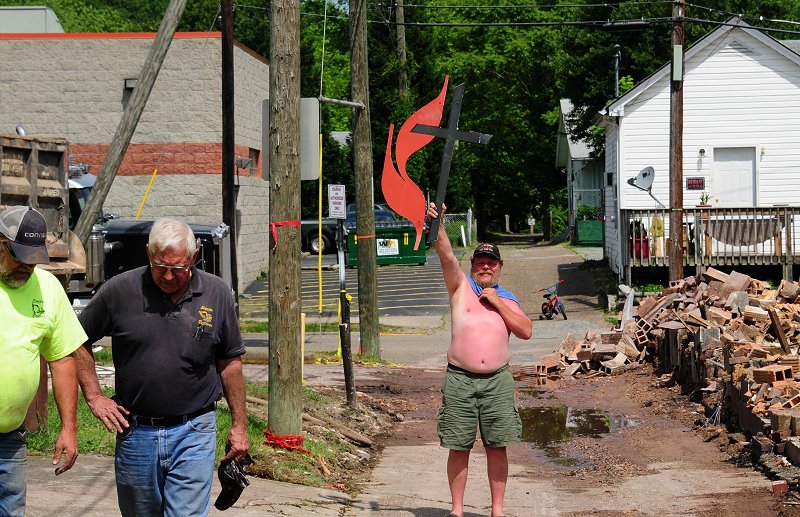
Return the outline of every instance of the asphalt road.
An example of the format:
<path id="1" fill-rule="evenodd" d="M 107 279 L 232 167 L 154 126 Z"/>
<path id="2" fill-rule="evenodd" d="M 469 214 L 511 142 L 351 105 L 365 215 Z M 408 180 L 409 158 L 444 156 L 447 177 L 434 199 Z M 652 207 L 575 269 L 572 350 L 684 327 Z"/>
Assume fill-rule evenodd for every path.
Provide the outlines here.
<path id="1" fill-rule="evenodd" d="M 428 251 L 426 265 L 389 265 L 377 266 L 378 316 L 442 316 L 448 313 L 448 298 L 436 252 Z M 336 322 L 340 291 L 339 267 L 336 263 L 336 255 L 330 254 L 322 257 L 322 267 L 318 268 L 318 256 L 302 256 L 301 261 L 301 287 L 302 311 L 308 316 Z M 243 319 L 263 319 L 268 317 L 269 284 L 266 278 L 253 283 L 244 292 L 240 310 Z M 358 314 L 358 269 L 345 267 L 345 288 L 352 297 L 351 313 Z"/>

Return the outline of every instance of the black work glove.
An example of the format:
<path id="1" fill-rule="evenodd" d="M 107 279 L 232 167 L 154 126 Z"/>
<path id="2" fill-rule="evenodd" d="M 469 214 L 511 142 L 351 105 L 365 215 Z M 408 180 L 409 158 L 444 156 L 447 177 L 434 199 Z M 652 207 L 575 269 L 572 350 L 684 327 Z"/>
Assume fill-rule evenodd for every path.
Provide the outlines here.
<path id="1" fill-rule="evenodd" d="M 215 508 L 221 511 L 227 510 L 237 501 L 245 487 L 250 484 L 245 475 L 243 468 L 254 462 L 248 453 L 241 461 L 233 460 L 220 464 L 218 471 L 218 476 L 222 489 L 214 504 Z"/>

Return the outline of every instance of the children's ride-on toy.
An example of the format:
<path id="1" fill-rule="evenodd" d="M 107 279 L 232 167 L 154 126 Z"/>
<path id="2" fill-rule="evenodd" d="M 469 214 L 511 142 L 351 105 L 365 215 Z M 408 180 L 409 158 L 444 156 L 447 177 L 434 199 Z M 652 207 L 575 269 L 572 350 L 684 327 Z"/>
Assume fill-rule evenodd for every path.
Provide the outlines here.
<path id="1" fill-rule="evenodd" d="M 549 320 L 559 311 L 565 320 L 567 319 L 564 303 L 558 298 L 558 286 L 564 282 L 564 280 L 560 280 L 559 282 L 551 286 L 540 289 L 539 292 L 544 292 L 545 303 L 543 301 L 541 308 L 542 314 L 539 318 L 540 320 L 545 318 Z"/>

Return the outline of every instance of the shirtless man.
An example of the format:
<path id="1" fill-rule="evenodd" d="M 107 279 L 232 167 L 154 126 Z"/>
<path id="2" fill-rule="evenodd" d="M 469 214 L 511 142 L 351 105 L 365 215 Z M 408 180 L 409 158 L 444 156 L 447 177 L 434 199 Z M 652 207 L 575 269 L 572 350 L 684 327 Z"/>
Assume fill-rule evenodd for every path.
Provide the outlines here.
<path id="1" fill-rule="evenodd" d="M 447 352 L 448 365 L 442 390 L 443 398 L 439 414 L 438 431 L 441 445 L 449 450 L 447 472 L 452 502 L 450 517 L 462 517 L 464 496 L 468 473 L 469 456 L 479 427 L 487 459 L 487 467 L 492 503 L 491 517 L 504 516 L 503 504 L 508 472 L 507 445 L 520 442 L 521 422 L 515 406 L 514 381 L 508 366 L 510 357 L 509 338 L 511 333 L 524 340 L 532 336 L 532 324 L 513 295 L 498 284 L 502 263 L 498 248 L 491 244 L 480 244 L 472 254 L 470 276 L 462 272 L 446 232 L 440 230 L 434 245 L 440 259 L 451 305 L 451 343 Z M 439 215 L 432 202 L 426 216 L 431 220 Z"/>

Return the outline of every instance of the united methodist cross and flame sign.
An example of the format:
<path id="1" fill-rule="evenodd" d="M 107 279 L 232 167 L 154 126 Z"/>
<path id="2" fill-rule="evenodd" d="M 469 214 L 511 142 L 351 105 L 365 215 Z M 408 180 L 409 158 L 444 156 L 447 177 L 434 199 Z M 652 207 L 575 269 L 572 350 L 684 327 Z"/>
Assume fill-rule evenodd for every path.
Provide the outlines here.
<path id="1" fill-rule="evenodd" d="M 436 205 L 441 218 L 442 210 L 454 145 L 457 139 L 477 143 L 487 143 L 492 135 L 457 130 L 465 84 L 458 85 L 454 91 L 447 128 L 440 127 L 447 92 L 448 76 L 446 76 L 440 94 L 408 118 L 399 130 L 394 148 L 394 161 L 392 157 L 392 145 L 394 133 L 394 124 L 390 124 L 381 183 L 382 192 L 386 201 L 395 212 L 412 222 L 416 231 L 414 250 L 418 249 L 422 237 L 427 207 L 425 197 L 418 186 L 408 175 L 406 165 L 410 156 L 438 137 L 446 140 L 441 165 L 436 198 Z M 429 241 L 435 240 L 439 224 L 439 218 L 431 222 Z"/>

